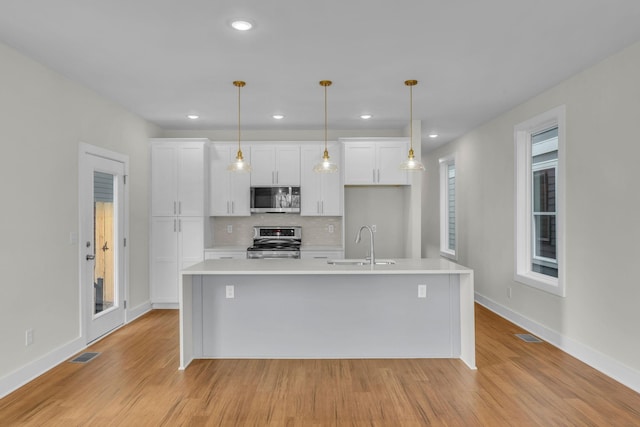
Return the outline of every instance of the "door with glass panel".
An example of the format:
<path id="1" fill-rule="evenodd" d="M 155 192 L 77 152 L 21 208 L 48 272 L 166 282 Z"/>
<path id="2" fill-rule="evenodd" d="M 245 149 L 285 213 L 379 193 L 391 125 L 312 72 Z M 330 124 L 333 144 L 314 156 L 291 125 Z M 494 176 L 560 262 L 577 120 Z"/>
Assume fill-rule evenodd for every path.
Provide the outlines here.
<path id="1" fill-rule="evenodd" d="M 91 342 L 124 323 L 124 192 L 125 164 L 120 161 L 84 152 L 82 161 L 83 169 L 81 175 L 81 251 L 81 280 L 84 320 L 87 342 Z"/>

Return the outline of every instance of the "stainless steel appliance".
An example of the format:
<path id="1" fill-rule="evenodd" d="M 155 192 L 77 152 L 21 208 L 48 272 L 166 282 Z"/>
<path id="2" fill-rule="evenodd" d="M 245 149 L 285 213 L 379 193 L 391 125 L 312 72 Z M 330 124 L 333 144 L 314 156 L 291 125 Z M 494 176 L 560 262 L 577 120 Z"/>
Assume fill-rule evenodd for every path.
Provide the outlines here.
<path id="1" fill-rule="evenodd" d="M 251 200 L 250 211 L 253 213 L 300 213 L 300 187 L 276 187 L 251 187 L 251 191 L 250 202 Z"/>
<path id="2" fill-rule="evenodd" d="M 300 258 L 301 235 L 302 233 L 300 226 L 287 226 L 283 227 L 269 226 L 254 226 L 254 232 L 253 245 L 247 249 L 247 259 L 296 259 Z"/>

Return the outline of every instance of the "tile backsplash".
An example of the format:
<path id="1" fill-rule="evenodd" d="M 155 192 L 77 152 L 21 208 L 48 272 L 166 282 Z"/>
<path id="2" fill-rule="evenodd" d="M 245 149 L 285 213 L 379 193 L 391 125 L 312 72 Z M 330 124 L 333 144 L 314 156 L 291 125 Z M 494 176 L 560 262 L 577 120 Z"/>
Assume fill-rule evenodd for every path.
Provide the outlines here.
<path id="1" fill-rule="evenodd" d="M 326 217 L 304 216 L 292 214 L 255 214 L 248 217 L 210 217 L 211 225 L 213 246 L 234 246 L 247 247 L 252 244 L 253 236 L 253 226 L 302 226 L 302 246 L 342 246 L 342 217 Z"/>

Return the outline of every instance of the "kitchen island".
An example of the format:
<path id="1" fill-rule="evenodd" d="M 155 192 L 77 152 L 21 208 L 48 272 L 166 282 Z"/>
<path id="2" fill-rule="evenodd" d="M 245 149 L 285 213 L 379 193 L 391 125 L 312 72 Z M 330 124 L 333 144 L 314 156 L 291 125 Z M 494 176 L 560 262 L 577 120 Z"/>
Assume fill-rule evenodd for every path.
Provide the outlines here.
<path id="1" fill-rule="evenodd" d="M 458 358 L 475 370 L 475 343 L 473 271 L 445 259 L 400 259 L 390 265 L 331 265 L 324 259 L 265 260 L 207 260 L 182 271 L 180 285 L 180 369 L 185 369 L 195 358 Z"/>

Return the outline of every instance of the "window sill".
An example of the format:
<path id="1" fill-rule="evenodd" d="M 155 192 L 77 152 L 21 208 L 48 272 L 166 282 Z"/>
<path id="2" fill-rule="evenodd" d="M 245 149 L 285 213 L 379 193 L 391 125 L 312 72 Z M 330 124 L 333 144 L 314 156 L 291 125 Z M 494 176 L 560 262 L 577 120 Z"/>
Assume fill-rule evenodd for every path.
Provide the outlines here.
<path id="1" fill-rule="evenodd" d="M 525 274 L 521 274 L 517 273 L 514 278 L 515 281 L 538 289 L 561 297 L 565 297 L 565 291 L 564 286 L 561 286 L 560 279 L 533 272 L 529 272 Z"/>

